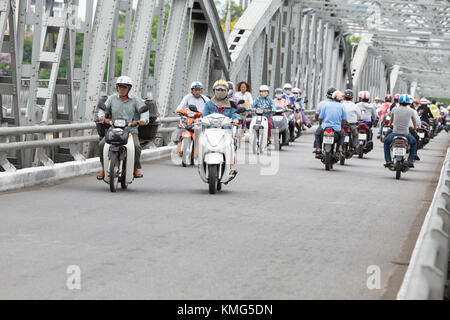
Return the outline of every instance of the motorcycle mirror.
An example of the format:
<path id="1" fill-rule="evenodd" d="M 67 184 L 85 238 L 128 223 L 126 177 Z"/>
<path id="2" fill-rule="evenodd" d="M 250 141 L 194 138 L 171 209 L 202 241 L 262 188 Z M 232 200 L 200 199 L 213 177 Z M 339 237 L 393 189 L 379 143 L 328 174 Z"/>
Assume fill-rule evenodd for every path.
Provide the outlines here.
<path id="1" fill-rule="evenodd" d="M 196 106 L 194 105 L 189 105 L 189 109 L 194 112 L 198 112 L 198 110 Z"/>

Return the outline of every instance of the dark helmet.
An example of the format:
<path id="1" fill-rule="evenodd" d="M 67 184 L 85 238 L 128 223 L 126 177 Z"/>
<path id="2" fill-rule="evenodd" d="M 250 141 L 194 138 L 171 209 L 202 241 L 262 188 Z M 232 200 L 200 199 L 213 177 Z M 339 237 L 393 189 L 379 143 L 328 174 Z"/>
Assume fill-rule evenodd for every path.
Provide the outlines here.
<path id="1" fill-rule="evenodd" d="M 354 95 L 352 90 L 350 89 L 346 89 L 344 92 L 343 96 L 345 97 L 343 98 L 347 98 L 352 99 Z"/>
<path id="2" fill-rule="evenodd" d="M 432 104 L 436 104 L 436 100 L 434 98 L 432 101 Z"/>
<path id="3" fill-rule="evenodd" d="M 328 89 L 327 92 L 326 96 L 331 99 L 333 94 L 337 89 L 333 87 L 332 87 Z"/>
<path id="4" fill-rule="evenodd" d="M 388 94 L 387 96 L 386 94 L 385 101 L 388 102 L 392 102 L 392 96 Z"/>

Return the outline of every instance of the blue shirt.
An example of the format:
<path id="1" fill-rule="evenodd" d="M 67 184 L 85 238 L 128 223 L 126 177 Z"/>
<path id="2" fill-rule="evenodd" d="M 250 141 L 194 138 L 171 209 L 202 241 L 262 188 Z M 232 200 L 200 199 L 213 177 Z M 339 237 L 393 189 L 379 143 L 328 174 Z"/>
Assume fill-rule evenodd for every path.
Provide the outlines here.
<path id="1" fill-rule="evenodd" d="M 222 108 L 222 112 L 219 112 L 219 108 L 210 100 L 205 104 L 202 115 L 204 117 L 210 114 L 219 113 L 224 115 L 234 120 L 238 119 L 238 116 L 236 112 L 236 108 L 230 107 L 232 108 Z"/>
<path id="2" fill-rule="evenodd" d="M 324 100 L 320 102 L 319 103 L 316 108 L 316 109 L 315 113 L 319 115 L 320 114 L 322 109 L 324 105 L 331 101 L 334 101 L 330 99 L 326 99 L 328 100 Z"/>
<path id="3" fill-rule="evenodd" d="M 347 116 L 345 108 L 342 104 L 335 101 L 330 101 L 322 106 L 321 111 L 319 117 L 322 121 L 321 127 L 324 129 L 329 128 L 333 128 L 334 131 L 339 132 L 342 130 L 342 120 L 347 120 Z"/>
<path id="4" fill-rule="evenodd" d="M 266 115 L 267 117 L 271 117 L 272 113 L 274 113 L 276 109 L 276 106 L 274 102 L 271 97 L 264 98 L 260 96 L 253 102 L 253 103 L 250 108 L 251 110 L 259 108 L 271 110 L 271 113 Z"/>

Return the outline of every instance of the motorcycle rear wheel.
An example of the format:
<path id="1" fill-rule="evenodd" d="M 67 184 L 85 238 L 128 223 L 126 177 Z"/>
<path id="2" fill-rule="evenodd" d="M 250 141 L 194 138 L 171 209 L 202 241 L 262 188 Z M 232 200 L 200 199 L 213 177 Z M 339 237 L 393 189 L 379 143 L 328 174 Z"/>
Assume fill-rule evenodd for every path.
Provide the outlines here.
<path id="1" fill-rule="evenodd" d="M 329 152 L 325 152 L 325 168 L 328 172 L 332 167 L 331 160 L 331 153 Z"/>
<path id="2" fill-rule="evenodd" d="M 401 176 L 402 168 L 401 170 L 401 165 L 398 161 L 396 164 L 396 179 L 399 180 Z"/>

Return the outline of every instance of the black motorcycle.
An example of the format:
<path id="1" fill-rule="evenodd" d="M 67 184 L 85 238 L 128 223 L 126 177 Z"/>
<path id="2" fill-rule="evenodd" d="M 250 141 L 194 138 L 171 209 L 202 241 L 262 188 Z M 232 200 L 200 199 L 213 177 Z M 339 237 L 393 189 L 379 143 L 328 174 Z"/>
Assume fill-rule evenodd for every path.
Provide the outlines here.
<path id="1" fill-rule="evenodd" d="M 333 164 L 337 163 L 340 159 L 340 156 L 338 152 L 338 136 L 332 128 L 326 128 L 323 132 L 322 153 L 320 159 L 325 166 L 325 169 L 328 171 L 333 168 Z"/>

